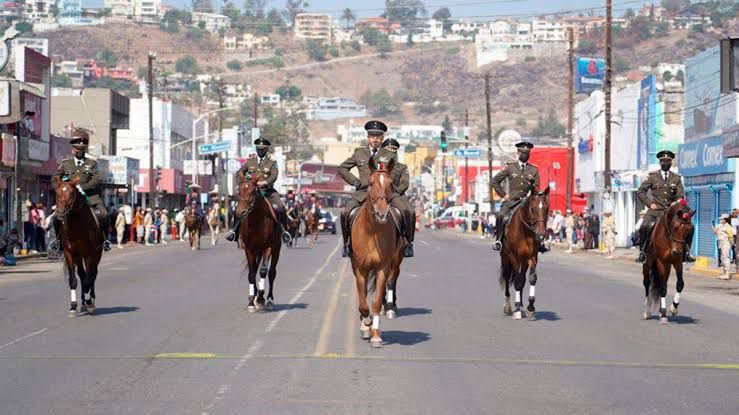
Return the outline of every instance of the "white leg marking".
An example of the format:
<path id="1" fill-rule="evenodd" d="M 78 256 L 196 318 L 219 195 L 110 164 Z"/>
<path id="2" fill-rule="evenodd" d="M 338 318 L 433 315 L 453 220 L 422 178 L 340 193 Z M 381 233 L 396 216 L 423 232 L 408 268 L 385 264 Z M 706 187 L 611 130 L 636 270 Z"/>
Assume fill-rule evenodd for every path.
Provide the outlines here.
<path id="1" fill-rule="evenodd" d="M 666 299 L 665 297 L 661 297 L 660 302 L 660 308 L 664 309 L 665 307 L 666 309 Z"/>
<path id="2" fill-rule="evenodd" d="M 91 299 L 91 296 L 89 292 L 85 293 L 84 294 L 84 298 L 87 302 L 88 301 Z"/>
<path id="3" fill-rule="evenodd" d="M 254 296 L 255 294 L 255 285 L 253 284 L 249 284 L 249 294 L 250 296 Z"/>
<path id="4" fill-rule="evenodd" d="M 386 298 L 387 297 L 386 301 L 388 302 L 392 302 L 394 297 L 393 296 L 393 290 L 388 290 L 387 294 Z"/>
<path id="5" fill-rule="evenodd" d="M 680 300 L 680 293 L 675 293 L 673 302 L 676 304 L 679 304 Z"/>
<path id="6" fill-rule="evenodd" d="M 535 286 L 530 286 L 529 298 L 530 297 L 535 297 Z"/>
<path id="7" fill-rule="evenodd" d="M 76 290 L 72 289 L 70 291 L 70 296 L 71 302 L 76 302 Z"/>
<path id="8" fill-rule="evenodd" d="M 515 301 L 516 303 L 520 303 L 521 301 L 521 291 L 516 291 L 515 294 Z"/>
<path id="9" fill-rule="evenodd" d="M 264 291 L 265 289 L 266 283 L 266 279 L 263 277 L 258 280 L 258 287 L 259 291 Z"/>
<path id="10" fill-rule="evenodd" d="M 380 317 L 376 315 L 374 316 L 373 317 L 372 324 L 372 328 L 375 329 L 379 329 L 380 323 Z"/>

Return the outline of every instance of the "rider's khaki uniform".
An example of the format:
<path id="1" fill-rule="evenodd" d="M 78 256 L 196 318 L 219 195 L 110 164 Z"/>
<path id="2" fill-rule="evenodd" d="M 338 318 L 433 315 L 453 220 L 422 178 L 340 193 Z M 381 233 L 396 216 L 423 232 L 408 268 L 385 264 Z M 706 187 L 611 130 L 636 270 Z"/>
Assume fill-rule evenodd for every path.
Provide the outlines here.
<path id="1" fill-rule="evenodd" d="M 96 209 L 99 213 L 98 220 L 102 223 L 107 217 L 107 210 L 104 205 L 100 192 L 101 179 L 96 160 L 86 157 L 82 165 L 78 166 L 73 156 L 62 160 L 57 171 L 57 175 L 61 177 L 66 175 L 70 178 L 77 176 L 80 178 L 79 185 L 88 197 L 88 204 Z"/>
<path id="2" fill-rule="evenodd" d="M 261 180 L 265 181 L 266 185 L 262 189 L 265 195 L 277 212 L 284 212 L 285 208 L 278 192 L 274 189 L 274 185 L 278 177 L 278 173 L 277 162 L 273 160 L 267 155 L 260 161 L 257 156 L 253 156 L 247 159 L 240 170 L 236 174 L 237 183 L 240 185 L 243 181 L 247 173 L 251 175 L 261 174 Z"/>
<path id="3" fill-rule="evenodd" d="M 534 164 L 526 163 L 522 168 L 519 161 L 509 161 L 493 178 L 491 186 L 500 197 L 510 196 L 508 200 L 501 203 L 501 208 L 496 221 L 500 226 L 496 226 L 498 230 L 497 238 L 500 242 L 502 234 L 505 230 L 505 225 L 512 208 L 516 206 L 521 200 L 526 197 L 531 189 L 538 189 L 540 179 L 538 169 Z M 508 193 L 503 187 L 503 182 L 508 179 Z"/>
<path id="4" fill-rule="evenodd" d="M 644 219 L 644 226 L 649 223 L 658 218 L 662 213 L 666 209 L 674 202 L 683 198 L 685 193 L 680 175 L 670 171 L 665 179 L 661 170 L 657 171 L 651 172 L 643 182 L 637 192 L 638 198 L 648 209 Z M 649 206 L 653 203 L 657 205 L 656 211 Z"/>

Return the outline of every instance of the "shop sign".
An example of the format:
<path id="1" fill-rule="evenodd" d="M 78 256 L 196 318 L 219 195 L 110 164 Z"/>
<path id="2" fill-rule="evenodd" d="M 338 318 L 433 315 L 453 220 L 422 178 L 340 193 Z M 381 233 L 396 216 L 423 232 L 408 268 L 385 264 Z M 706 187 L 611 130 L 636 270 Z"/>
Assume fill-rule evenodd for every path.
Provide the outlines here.
<path id="1" fill-rule="evenodd" d="M 684 176 L 695 176 L 720 173 L 729 171 L 730 168 L 728 159 L 724 157 L 723 149 L 724 149 L 722 137 L 714 137 L 700 141 L 688 143 L 680 145 L 678 149 L 678 164 L 679 172 Z"/>
<path id="2" fill-rule="evenodd" d="M 35 160 L 44 162 L 49 159 L 50 151 L 50 143 L 28 138 L 27 140 L 28 146 L 28 159 Z"/>

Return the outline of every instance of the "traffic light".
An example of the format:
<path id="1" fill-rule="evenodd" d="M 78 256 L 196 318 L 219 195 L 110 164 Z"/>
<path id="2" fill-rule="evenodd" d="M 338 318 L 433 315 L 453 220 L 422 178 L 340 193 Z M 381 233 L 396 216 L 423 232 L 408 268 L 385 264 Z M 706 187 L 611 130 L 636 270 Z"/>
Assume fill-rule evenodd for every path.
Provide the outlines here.
<path id="1" fill-rule="evenodd" d="M 155 174 L 155 178 L 156 182 L 159 182 L 161 179 L 161 169 L 158 165 L 156 168 Z"/>
<path id="2" fill-rule="evenodd" d="M 442 152 L 446 152 L 448 145 L 445 132 L 443 131 L 441 132 L 440 141 L 441 139 L 440 145 Z"/>

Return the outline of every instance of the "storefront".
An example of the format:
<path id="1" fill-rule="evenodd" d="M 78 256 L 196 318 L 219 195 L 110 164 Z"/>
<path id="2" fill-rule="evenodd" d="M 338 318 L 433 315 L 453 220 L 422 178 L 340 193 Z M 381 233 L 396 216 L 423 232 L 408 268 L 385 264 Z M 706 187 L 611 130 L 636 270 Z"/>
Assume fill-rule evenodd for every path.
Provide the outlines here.
<path id="1" fill-rule="evenodd" d="M 695 234 L 692 247 L 694 255 L 704 257 L 715 258 L 717 254 L 716 241 L 712 228 L 712 224 L 722 214 L 731 212 L 734 197 L 733 193 L 737 182 L 734 160 L 725 158 L 723 154 L 723 142 L 721 137 L 713 137 L 680 145 L 678 152 L 678 163 L 680 171 L 684 178 L 686 197 L 690 207 L 697 211 L 694 221 L 695 227 Z"/>

